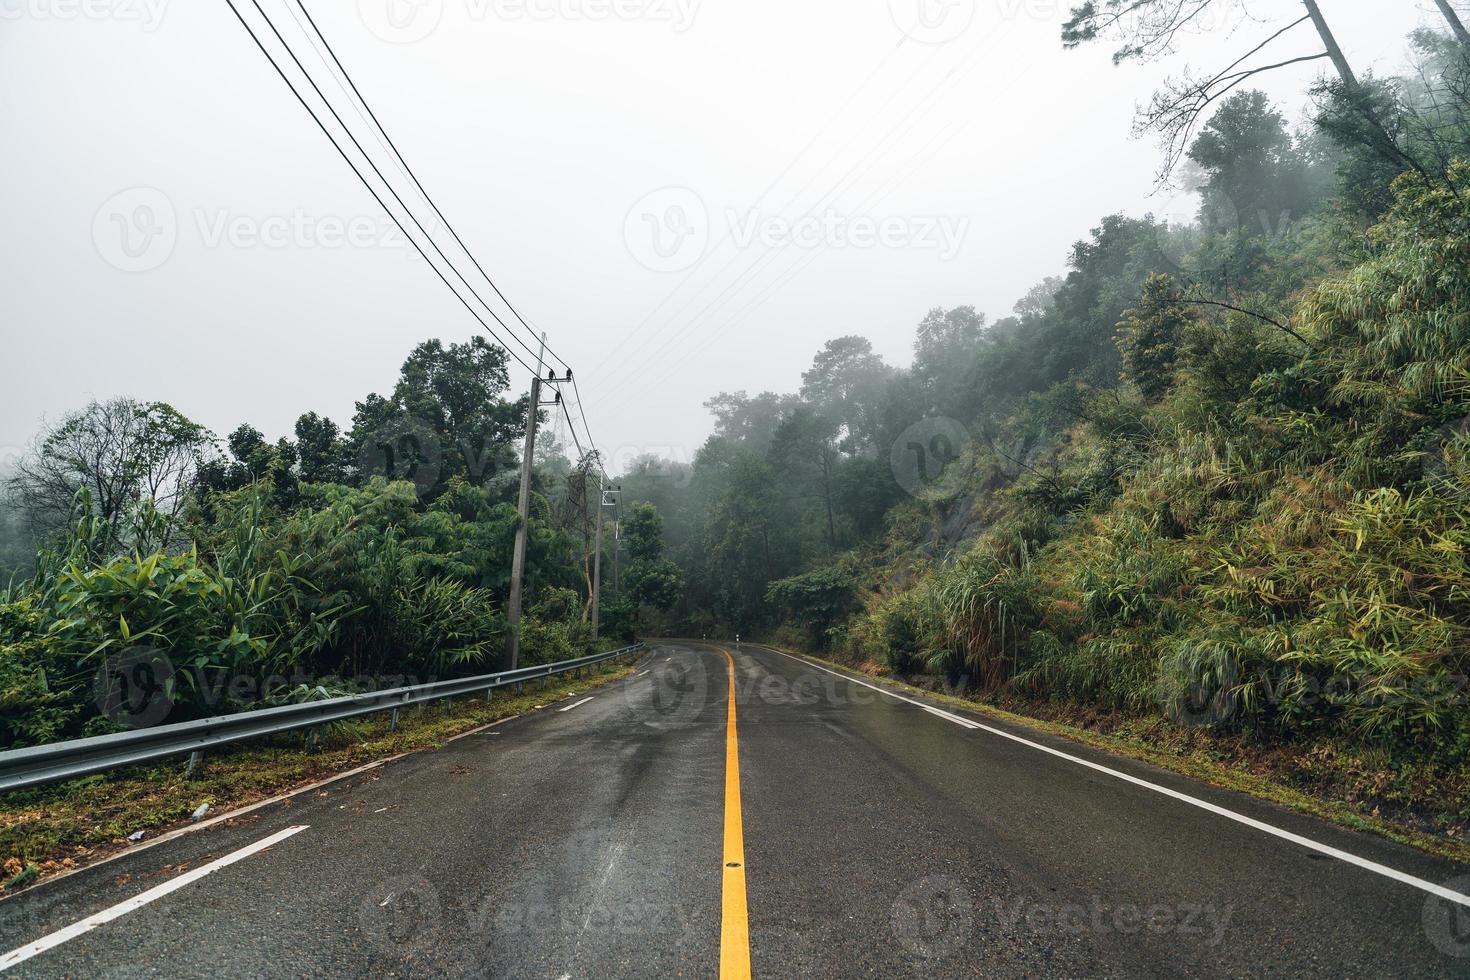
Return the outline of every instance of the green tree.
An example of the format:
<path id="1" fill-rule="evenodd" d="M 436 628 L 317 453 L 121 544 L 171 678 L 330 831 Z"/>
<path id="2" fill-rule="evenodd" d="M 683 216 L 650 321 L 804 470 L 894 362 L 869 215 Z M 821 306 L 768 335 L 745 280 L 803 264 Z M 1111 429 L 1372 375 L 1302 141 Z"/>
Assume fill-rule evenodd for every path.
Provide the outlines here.
<path id="1" fill-rule="evenodd" d="M 410 479 L 426 497 L 438 496 L 455 476 L 483 484 L 515 465 L 513 446 L 525 426 L 526 397 L 511 403 L 502 397 L 509 387 L 506 352 L 477 335 L 464 344 L 445 344 L 437 339 L 419 343 L 404 362 L 391 399 L 373 393 L 357 404 L 352 427 L 345 440 L 348 457 L 354 461 L 360 483 L 376 475 L 391 479 Z"/>
<path id="2" fill-rule="evenodd" d="M 24 510 L 40 536 L 56 533 L 70 522 L 78 490 L 86 490 L 89 505 L 117 538 L 128 518 L 144 504 L 169 520 L 181 512 L 210 441 L 209 432 L 165 403 L 119 398 L 104 402 L 94 401 L 80 411 L 69 413 L 58 423 L 38 435 L 29 453 L 19 461 L 8 483 L 13 500 Z M 171 521 L 165 520 L 163 527 L 164 544 L 170 536 Z"/>
<path id="3" fill-rule="evenodd" d="M 828 647 L 830 631 L 856 608 L 856 583 L 848 574 L 834 567 L 824 567 L 796 576 L 772 582 L 767 591 L 767 600 L 790 615 L 805 627 L 810 640 L 823 648 Z"/>
<path id="4" fill-rule="evenodd" d="M 1344 101 L 1360 121 L 1362 136 L 1375 152 L 1403 169 L 1420 169 L 1416 159 L 1408 155 L 1383 120 L 1368 88 L 1358 81 L 1316 0 L 1300 0 L 1302 14 L 1221 70 L 1200 75 L 1188 71 L 1167 83 L 1139 113 L 1136 128 L 1161 134 L 1167 152 L 1162 175 L 1167 177 L 1186 154 L 1195 131 L 1211 107 L 1250 78 L 1303 62 L 1326 60 L 1332 62 Z M 1074 8 L 1062 31 L 1063 46 L 1071 49 L 1101 38 L 1111 38 L 1120 43 L 1113 56 L 1115 64 L 1131 60 L 1149 61 L 1173 54 L 1184 37 L 1205 18 L 1222 14 L 1233 27 L 1242 24 L 1251 14 L 1231 0 L 1087 0 Z M 1297 27 L 1309 23 L 1314 27 L 1321 49 L 1298 49 L 1289 58 L 1268 49 Z"/>
<path id="5" fill-rule="evenodd" d="M 441 444 L 443 481 L 458 474 L 480 483 L 514 462 L 506 450 L 518 439 L 525 426 L 525 404 L 508 402 L 502 398 L 509 386 L 506 351 L 475 335 L 468 343 L 445 345 L 437 339 L 419 344 L 404 363 L 393 396 L 394 403 L 411 418 L 429 423 Z"/>
<path id="6" fill-rule="evenodd" d="M 1147 400 L 1157 401 L 1173 386 L 1188 328 L 1197 321 L 1195 309 L 1178 303 L 1179 291 L 1171 277 L 1161 274 L 1150 277 L 1145 283 L 1139 305 L 1127 311 L 1119 325 L 1117 344 L 1122 356 L 1125 377 L 1136 385 Z"/>
<path id="7" fill-rule="evenodd" d="M 345 481 L 344 455 L 345 450 L 337 424 L 332 420 L 312 412 L 306 412 L 297 419 L 294 428 L 301 480 L 310 483 L 340 483 Z"/>
<path id="8" fill-rule="evenodd" d="M 1313 203 L 1308 197 L 1308 166 L 1287 129 L 1283 116 L 1272 107 L 1264 93 L 1255 90 L 1235 93 L 1223 101 L 1188 151 L 1188 157 L 1201 167 L 1206 177 L 1200 223 L 1204 232 L 1243 231 L 1251 235 L 1272 234 L 1288 221 L 1306 215 Z"/>
<path id="9" fill-rule="evenodd" d="M 808 404 L 839 422 L 842 430 L 839 440 L 846 451 L 859 452 L 876 447 L 878 425 L 874 410 L 877 406 L 877 394 L 891 373 L 880 357 L 873 352 L 871 342 L 859 336 L 845 336 L 828 341 L 814 357 L 811 368 L 802 375 L 801 397 Z"/>
<path id="10" fill-rule="evenodd" d="M 842 457 L 838 442 L 842 428 L 835 419 L 813 406 L 803 405 L 793 411 L 781 424 L 776 433 L 771 450 L 771 459 L 780 469 L 789 493 L 816 503 L 826 534 L 828 547 L 835 550 L 838 542 L 837 519 L 838 472 Z"/>
<path id="11" fill-rule="evenodd" d="M 682 594 L 681 578 L 678 566 L 664 556 L 662 519 L 654 506 L 645 502 L 634 506 L 629 516 L 623 523 L 624 538 L 631 561 L 625 574 L 626 590 L 636 608 L 647 607 L 660 610 L 672 609 Z"/>

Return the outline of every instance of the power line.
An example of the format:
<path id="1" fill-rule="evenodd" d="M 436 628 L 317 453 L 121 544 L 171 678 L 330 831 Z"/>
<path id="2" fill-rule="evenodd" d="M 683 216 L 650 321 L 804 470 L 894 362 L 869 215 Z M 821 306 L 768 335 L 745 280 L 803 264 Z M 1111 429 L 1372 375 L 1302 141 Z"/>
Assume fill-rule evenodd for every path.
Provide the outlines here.
<path id="1" fill-rule="evenodd" d="M 557 403 L 568 423 L 568 430 L 577 449 L 579 462 L 585 458 L 586 454 L 582 447 L 576 431 L 575 423 L 566 407 L 564 399 Z"/>
<path id="2" fill-rule="evenodd" d="M 296 6 L 300 8 L 312 30 L 320 41 L 350 88 L 353 95 L 366 111 L 371 120 L 402 168 L 475 268 L 515 317 L 535 338 L 536 332 L 486 272 L 433 199 L 405 159 L 367 101 L 305 5 L 304 0 L 296 0 Z M 545 351 L 565 368 L 570 368 L 569 364 L 548 346 Z"/>
<path id="3" fill-rule="evenodd" d="M 398 203 L 443 261 L 496 322 L 530 354 L 530 348 L 492 309 L 451 262 L 355 136 L 260 5 L 259 0 L 251 0 L 257 11 L 335 119 Z M 236 6 L 235 0 L 225 0 L 258 47 L 364 185 L 439 276 L 488 333 L 497 340 L 502 340 L 489 325 L 449 281 L 433 262 L 378 193 L 295 85 Z M 533 375 L 538 373 L 507 347 L 507 353 Z"/>
<path id="4" fill-rule="evenodd" d="M 232 11 L 260 50 L 357 177 L 440 279 L 493 339 L 501 341 L 500 337 L 433 261 L 306 99 L 232 0 L 226 0 Z M 469 283 L 390 182 L 315 81 L 257 0 L 251 0 L 257 11 L 373 171 L 444 263 L 496 322 L 529 353 L 530 348 Z M 535 329 L 503 294 L 476 259 L 414 174 L 301 1 L 297 4 L 362 106 L 404 170 L 477 270 L 524 327 L 531 331 Z M 547 351 L 566 369 L 576 393 L 578 415 L 603 475 L 607 476 L 593 437 L 575 375 L 566 361 L 547 347 Z M 505 353 L 533 375 L 539 378 L 539 373 L 505 344 Z M 579 454 L 583 452 L 573 419 L 563 403 L 563 412 L 566 416 Z"/>
<path id="5" fill-rule="evenodd" d="M 596 442 L 592 435 L 585 411 L 583 399 L 574 373 L 572 380 L 573 391 L 577 400 L 578 413 L 582 420 L 584 429 L 586 431 L 589 443 L 599 459 L 599 466 L 601 470 L 601 452 L 597 449 Z M 607 473 L 603 468 L 604 477 Z"/>

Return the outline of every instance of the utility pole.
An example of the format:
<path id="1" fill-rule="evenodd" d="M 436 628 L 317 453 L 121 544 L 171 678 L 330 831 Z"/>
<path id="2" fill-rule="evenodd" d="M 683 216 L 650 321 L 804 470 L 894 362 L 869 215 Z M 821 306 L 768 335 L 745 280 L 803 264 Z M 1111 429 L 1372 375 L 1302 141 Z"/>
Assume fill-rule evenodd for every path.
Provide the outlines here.
<path id="1" fill-rule="evenodd" d="M 599 474 L 599 485 L 597 506 L 596 527 L 594 542 L 594 562 L 592 592 L 592 626 L 594 640 L 599 636 L 600 612 L 600 577 L 602 542 L 604 496 L 605 492 L 601 474 Z"/>
<path id="2" fill-rule="evenodd" d="M 534 459 L 535 443 L 540 408 L 561 405 L 562 394 L 558 390 L 553 401 L 542 403 L 541 398 L 542 385 L 554 386 L 572 380 L 572 371 L 568 369 L 565 378 L 559 378 L 548 371 L 544 380 L 539 374 L 544 365 L 545 335 L 543 331 L 538 352 L 536 375 L 532 380 L 518 502 L 519 521 L 514 543 L 511 584 L 507 614 L 509 629 L 507 648 L 508 669 L 517 669 L 519 657 L 519 628 L 522 608 L 525 556 L 528 538 L 530 493 Z"/>
<path id="3" fill-rule="evenodd" d="M 606 489 L 600 472 L 596 525 L 592 604 L 592 622 L 594 638 L 598 635 L 600 619 L 600 575 L 603 527 L 603 508 L 609 505 L 609 496 L 615 501 L 620 488 Z"/>
<path id="4" fill-rule="evenodd" d="M 613 560 L 613 581 L 615 593 L 621 594 L 620 575 L 619 577 L 620 563 L 621 529 L 620 514 L 615 502 L 614 525 Z"/>

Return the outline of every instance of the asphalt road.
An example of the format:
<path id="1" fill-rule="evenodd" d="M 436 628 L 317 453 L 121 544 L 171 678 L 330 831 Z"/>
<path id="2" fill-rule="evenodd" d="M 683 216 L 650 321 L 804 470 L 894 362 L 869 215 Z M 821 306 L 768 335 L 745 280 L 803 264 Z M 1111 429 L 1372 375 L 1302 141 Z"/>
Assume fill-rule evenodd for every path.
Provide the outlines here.
<path id="1" fill-rule="evenodd" d="M 662 644 L 632 677 L 430 752 L 414 755 L 213 828 L 163 842 L 0 902 L 0 952 L 54 943 L 11 966 L 13 976 L 480 976 L 524 978 L 738 976 L 747 964 L 755 977 L 924 976 L 1470 976 L 1470 909 L 1432 891 L 1470 892 L 1470 869 L 1053 737 L 892 696 L 759 646 Z"/>

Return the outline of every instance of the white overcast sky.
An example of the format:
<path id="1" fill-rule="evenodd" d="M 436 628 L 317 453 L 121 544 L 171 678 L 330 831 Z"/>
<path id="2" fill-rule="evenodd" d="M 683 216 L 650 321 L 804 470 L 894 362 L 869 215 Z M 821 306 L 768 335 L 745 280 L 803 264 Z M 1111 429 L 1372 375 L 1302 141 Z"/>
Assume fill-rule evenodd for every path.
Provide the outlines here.
<path id="1" fill-rule="evenodd" d="M 820 344 L 843 333 L 865 334 L 890 363 L 907 364 L 914 325 L 929 307 L 971 304 L 998 319 L 1038 279 L 1061 272 L 1069 246 L 1107 212 L 1174 214 L 1182 206 L 1152 192 L 1157 147 L 1128 137 L 1133 109 L 1170 70 L 1215 64 L 1266 28 L 1192 39 L 1184 55 L 1163 65 L 1112 67 L 1106 45 L 1065 53 L 1057 39 L 1067 0 L 923 0 L 931 17 L 915 21 L 919 0 L 305 0 L 410 164 L 496 282 L 578 372 L 594 436 L 618 460 L 639 449 L 689 459 L 711 427 L 701 403 L 719 390 L 793 390 Z M 275 438 L 309 409 L 349 424 L 355 399 L 389 390 L 410 347 L 429 336 L 462 341 L 480 328 L 420 257 L 385 229 L 383 214 L 220 0 L 0 0 L 0 174 L 3 178 L 0 449 L 23 445 L 43 419 L 114 394 L 164 400 L 222 434 L 247 420 Z M 1429 0 L 1321 0 L 1356 65 L 1391 70 L 1405 57 L 1407 32 L 1434 19 Z M 259 0 L 341 107 L 350 105 L 282 0 Z M 1294 115 L 1315 66 L 1263 84 Z M 1265 20 L 1299 16 L 1295 0 L 1251 0 L 1249 10 Z M 777 222 L 811 213 L 822 223 L 792 242 Z M 887 242 L 867 243 L 858 218 L 875 222 Z M 406 192 L 354 113 L 344 113 Z M 1309 31 L 1280 49 L 1289 56 L 1316 43 Z"/>

